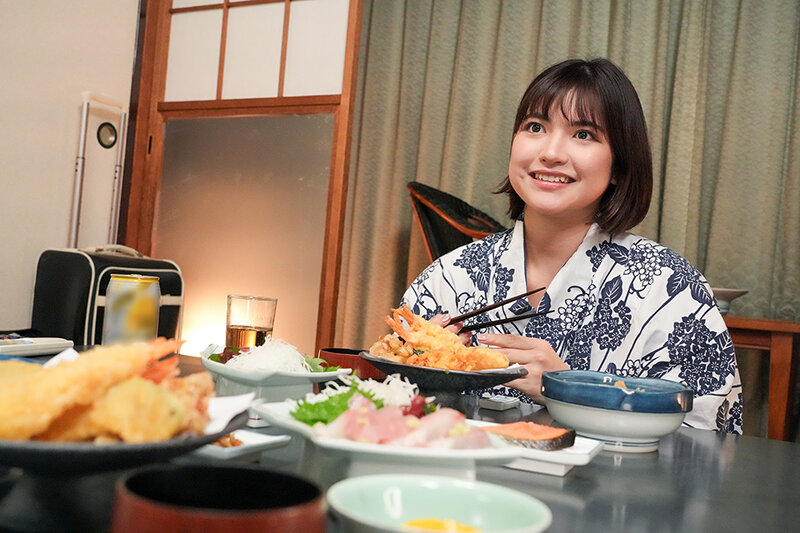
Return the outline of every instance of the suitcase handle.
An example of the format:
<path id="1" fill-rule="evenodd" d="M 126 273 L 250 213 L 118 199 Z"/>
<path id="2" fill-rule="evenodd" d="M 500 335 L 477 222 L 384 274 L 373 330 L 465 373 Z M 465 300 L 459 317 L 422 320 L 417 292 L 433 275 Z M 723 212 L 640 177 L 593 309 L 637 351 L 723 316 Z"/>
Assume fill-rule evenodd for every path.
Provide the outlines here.
<path id="1" fill-rule="evenodd" d="M 142 253 L 130 247 L 116 244 L 105 244 L 107 245 L 84 248 L 83 251 L 93 253 L 101 253 L 108 252 L 117 253 L 134 257 L 142 258 L 145 257 Z"/>

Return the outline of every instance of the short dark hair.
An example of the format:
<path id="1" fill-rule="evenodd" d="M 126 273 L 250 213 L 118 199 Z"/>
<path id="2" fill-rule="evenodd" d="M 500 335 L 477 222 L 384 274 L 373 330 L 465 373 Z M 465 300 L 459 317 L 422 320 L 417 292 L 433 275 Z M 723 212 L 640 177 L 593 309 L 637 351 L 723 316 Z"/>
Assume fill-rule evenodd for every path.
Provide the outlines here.
<path id="1" fill-rule="evenodd" d="M 603 194 L 595 221 L 606 231 L 612 234 L 628 230 L 643 220 L 649 208 L 653 185 L 652 156 L 647 134 L 645 117 L 636 91 L 622 69 L 607 59 L 600 58 L 591 60 L 572 59 L 551 66 L 539 74 L 526 89 L 517 110 L 514 126 L 514 136 L 518 132 L 525 119 L 535 112 L 547 117 L 553 104 L 558 104 L 564 116 L 568 116 L 566 107 L 572 104 L 580 119 L 597 123 L 603 128 L 612 152 L 611 176 L 613 181 Z M 508 214 L 514 219 L 518 219 L 526 205 L 513 188 L 507 175 L 495 192 L 508 194 L 509 200 Z"/>

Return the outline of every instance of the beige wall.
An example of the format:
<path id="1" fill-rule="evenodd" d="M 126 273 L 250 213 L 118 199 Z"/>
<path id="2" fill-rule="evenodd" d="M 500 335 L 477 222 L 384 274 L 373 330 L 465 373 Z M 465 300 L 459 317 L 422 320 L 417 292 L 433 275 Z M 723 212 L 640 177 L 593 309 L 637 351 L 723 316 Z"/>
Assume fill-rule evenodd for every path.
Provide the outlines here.
<path id="1" fill-rule="evenodd" d="M 34 1 L 0 0 L 0 187 L 0 329 L 22 328 L 30 326 L 34 273 L 39 254 L 47 248 L 67 247 L 81 111 L 81 92 L 88 91 L 107 95 L 125 103 L 129 102 L 138 15 L 138 0 L 38 0 Z M 87 163 L 86 215 L 82 224 L 80 245 L 104 243 L 110 198 L 103 189 L 109 186 L 113 174 L 98 171 Z M 97 106 L 92 121 L 102 120 L 106 112 Z M 90 127 L 88 138 L 93 141 L 95 131 Z"/>

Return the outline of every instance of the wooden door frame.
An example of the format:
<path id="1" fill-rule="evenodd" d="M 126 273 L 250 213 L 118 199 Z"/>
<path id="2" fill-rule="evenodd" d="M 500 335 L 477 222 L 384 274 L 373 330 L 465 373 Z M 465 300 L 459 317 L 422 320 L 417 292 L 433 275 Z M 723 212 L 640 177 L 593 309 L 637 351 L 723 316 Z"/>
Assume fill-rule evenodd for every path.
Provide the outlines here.
<path id="1" fill-rule="evenodd" d="M 170 119 L 328 113 L 335 115 L 320 286 L 315 350 L 333 346 L 335 330 L 351 148 L 351 139 L 363 0 L 350 0 L 343 81 L 341 95 L 294 97 L 279 97 L 229 100 L 216 100 L 181 102 L 164 102 L 170 23 L 171 1 L 145 0 L 141 6 L 140 22 L 144 27 L 138 47 L 136 70 L 131 99 L 131 119 L 127 158 L 124 174 L 118 241 L 147 255 L 151 254 L 153 222 L 156 198 L 160 187 L 164 150 L 165 122 Z M 288 12 L 290 0 L 285 0 Z"/>

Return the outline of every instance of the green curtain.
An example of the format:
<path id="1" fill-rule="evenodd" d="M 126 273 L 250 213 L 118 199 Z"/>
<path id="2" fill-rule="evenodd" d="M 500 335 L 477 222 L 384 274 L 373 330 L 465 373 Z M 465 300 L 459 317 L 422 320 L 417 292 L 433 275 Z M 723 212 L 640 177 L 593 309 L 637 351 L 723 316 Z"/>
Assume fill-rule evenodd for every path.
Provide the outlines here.
<path id="1" fill-rule="evenodd" d="M 444 190 L 512 225 L 505 215 L 506 199 L 490 193 L 506 174 L 515 109 L 524 89 L 535 74 L 550 64 L 571 57 L 607 57 L 624 68 L 638 90 L 646 114 L 654 156 L 656 183 L 650 214 L 634 231 L 670 246 L 693 262 L 716 287 L 748 288 L 750 292 L 733 303 L 731 315 L 798 321 L 800 314 L 800 164 L 798 64 L 800 49 L 800 3 L 795 0 L 688 1 L 608 0 L 365 0 L 349 193 L 336 339 L 339 346 L 365 348 L 388 330 L 382 320 L 410 282 L 428 263 L 410 206 L 406 184 L 413 179 Z"/>

